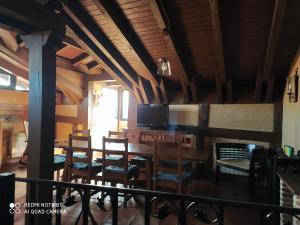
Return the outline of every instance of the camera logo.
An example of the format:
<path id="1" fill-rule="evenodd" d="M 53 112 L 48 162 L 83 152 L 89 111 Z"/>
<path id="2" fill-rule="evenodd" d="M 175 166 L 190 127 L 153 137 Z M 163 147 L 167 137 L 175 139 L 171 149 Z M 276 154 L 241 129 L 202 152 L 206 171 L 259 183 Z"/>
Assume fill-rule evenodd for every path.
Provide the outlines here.
<path id="1" fill-rule="evenodd" d="M 9 206 L 10 207 L 9 212 L 12 214 L 19 214 L 21 210 L 20 211 L 21 205 L 20 203 L 10 203 Z"/>

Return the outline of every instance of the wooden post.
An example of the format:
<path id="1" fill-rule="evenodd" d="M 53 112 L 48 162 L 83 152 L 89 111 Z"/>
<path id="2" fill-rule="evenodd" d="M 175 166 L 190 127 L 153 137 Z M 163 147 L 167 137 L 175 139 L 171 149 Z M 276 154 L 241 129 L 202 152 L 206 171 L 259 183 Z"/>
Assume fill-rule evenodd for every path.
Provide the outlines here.
<path id="1" fill-rule="evenodd" d="M 14 214 L 12 210 L 9 209 L 14 209 L 13 205 L 10 203 L 14 203 L 15 187 L 15 175 L 11 173 L 2 173 L 4 174 L 0 174 L 0 218 L 0 225 L 13 225 L 14 223 Z"/>
<path id="2" fill-rule="evenodd" d="M 59 40 L 55 38 L 54 34 L 50 31 L 42 31 L 21 36 L 29 50 L 29 90 L 29 137 L 28 146 L 29 150 L 27 175 L 29 178 L 48 179 L 53 180 L 53 158 L 55 134 L 55 109 L 56 77 L 56 48 L 60 44 Z M 47 187 L 44 185 L 27 185 L 27 202 L 34 203 L 48 203 L 52 202 L 52 187 Z M 50 225 L 51 223 L 52 215 L 30 215 L 26 217 L 26 224 L 35 225 L 41 224 L 46 225 Z"/>
<path id="3" fill-rule="evenodd" d="M 4 156 L 4 151 L 2 141 L 3 136 L 2 127 L 2 121 L 0 118 L 0 170 L 3 165 L 5 160 L 3 156 Z"/>

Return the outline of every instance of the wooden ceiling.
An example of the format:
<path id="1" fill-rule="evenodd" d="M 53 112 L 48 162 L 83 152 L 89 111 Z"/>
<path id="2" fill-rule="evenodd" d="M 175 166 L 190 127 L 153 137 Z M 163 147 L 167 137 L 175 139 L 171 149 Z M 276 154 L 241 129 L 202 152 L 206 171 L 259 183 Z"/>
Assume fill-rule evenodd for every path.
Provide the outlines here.
<path id="1" fill-rule="evenodd" d="M 62 48 L 57 52 L 58 56 L 70 61 L 74 69 L 92 75 L 105 74 L 120 82 L 134 93 L 140 103 L 166 103 L 174 100 L 187 103 L 212 102 L 228 103 L 245 102 L 268 102 L 281 101 L 286 78 L 291 63 L 298 50 L 300 41 L 300 0 L 238 0 L 195 0 L 191 1 L 183 0 L 73 0 L 54 7 L 65 16 L 67 25 L 67 35 Z M 156 75 L 156 68 L 158 60 L 163 57 L 167 57 L 171 64 L 172 76 L 168 78 L 161 78 Z M 53 10 L 53 4 L 48 4 L 49 9 Z"/>

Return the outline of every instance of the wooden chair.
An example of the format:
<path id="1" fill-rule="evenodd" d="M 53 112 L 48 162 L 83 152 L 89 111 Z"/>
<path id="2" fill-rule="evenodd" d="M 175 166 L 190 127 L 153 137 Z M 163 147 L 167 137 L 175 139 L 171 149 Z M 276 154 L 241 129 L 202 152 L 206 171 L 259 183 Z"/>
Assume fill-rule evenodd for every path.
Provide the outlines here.
<path id="1" fill-rule="evenodd" d="M 182 147 L 183 151 L 188 151 L 188 150 L 193 148 L 194 146 L 194 135 L 192 134 L 176 134 L 176 137 L 174 142 L 180 142 Z M 182 167 L 184 171 L 190 171 L 192 167 L 192 163 L 191 162 L 187 160 L 183 160 L 182 163 Z M 177 166 L 177 161 L 171 160 L 164 160 L 165 166 L 172 168 L 176 168 Z"/>
<path id="2" fill-rule="evenodd" d="M 108 137 L 111 138 L 124 138 L 125 137 L 125 133 L 123 132 L 113 131 L 109 131 L 108 133 Z"/>
<path id="3" fill-rule="evenodd" d="M 78 130 L 76 129 L 72 131 L 72 135 L 75 136 L 86 136 L 86 137 L 90 136 L 90 130 L 89 129 L 85 130 Z"/>
<path id="4" fill-rule="evenodd" d="M 182 166 L 182 146 L 180 142 L 175 142 L 175 143 L 155 141 L 154 144 L 153 172 L 153 189 L 156 190 L 161 189 L 165 189 L 172 190 L 179 194 L 184 192 L 185 185 L 189 182 L 191 176 L 191 172 L 183 171 L 181 164 Z M 171 168 L 165 165 L 164 160 L 172 160 L 177 161 L 177 168 Z M 171 149 L 172 153 L 168 153 Z"/>
<path id="5" fill-rule="evenodd" d="M 96 175 L 101 172 L 103 167 L 102 168 L 102 164 L 97 162 L 93 161 L 93 153 L 91 147 L 91 136 L 77 136 L 70 134 L 69 137 L 69 145 L 68 156 L 67 156 L 69 171 L 68 175 L 68 179 L 70 182 L 73 178 L 73 176 L 78 177 L 78 176 L 82 178 L 84 182 L 89 183 L 93 179 L 99 180 L 99 176 Z M 84 153 L 84 155 L 80 156 L 80 154 L 74 155 L 77 153 Z M 80 142 L 80 144 L 78 143 L 73 143 L 73 141 Z"/>
<path id="6" fill-rule="evenodd" d="M 131 180 L 135 181 L 132 183 L 134 184 L 138 177 L 139 171 L 137 166 L 128 164 L 128 138 L 109 138 L 103 137 L 103 169 L 102 184 L 105 185 L 105 182 L 110 182 L 113 187 L 118 183 L 122 183 L 124 187 L 129 187 L 130 181 Z M 110 160 L 111 159 L 106 157 L 113 155 L 121 155 L 123 160 L 114 161 Z M 125 207 L 127 202 L 127 194 L 124 197 Z"/>
<path id="7" fill-rule="evenodd" d="M 130 160 L 130 164 L 139 166 L 139 178 L 138 183 L 141 184 L 145 183 L 146 188 L 151 189 L 152 183 L 150 178 L 152 177 L 153 168 L 152 166 L 151 159 L 145 157 L 137 156 Z M 153 142 L 156 140 L 161 140 L 162 138 L 161 134 L 156 132 L 146 132 L 144 130 L 140 136 L 140 140 L 139 143 L 153 146 Z"/>
<path id="8" fill-rule="evenodd" d="M 265 156 L 264 152 L 264 148 L 260 146 L 252 144 L 228 143 L 214 143 L 214 152 L 213 157 L 214 161 L 215 181 L 217 185 L 220 173 L 220 167 L 231 169 L 231 170 L 248 174 L 249 178 L 249 188 L 252 192 L 255 184 L 255 177 L 264 167 Z"/>

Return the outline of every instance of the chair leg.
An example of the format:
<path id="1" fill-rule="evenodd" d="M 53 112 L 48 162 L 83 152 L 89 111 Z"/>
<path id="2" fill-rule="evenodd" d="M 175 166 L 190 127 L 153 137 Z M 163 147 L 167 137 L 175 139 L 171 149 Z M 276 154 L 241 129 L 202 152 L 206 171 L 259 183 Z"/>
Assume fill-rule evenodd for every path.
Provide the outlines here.
<path id="1" fill-rule="evenodd" d="M 249 191 L 251 195 L 252 194 L 254 193 L 255 181 L 255 173 L 251 171 L 250 170 L 248 183 L 249 187 Z"/>
<path id="2" fill-rule="evenodd" d="M 215 168 L 215 172 L 214 183 L 217 184 L 218 184 L 220 173 L 220 166 L 216 165 Z"/>
<path id="3" fill-rule="evenodd" d="M 127 207 L 128 196 L 125 192 L 124 197 L 124 208 L 128 208 Z M 126 178 L 124 181 L 124 187 L 127 188 L 128 188 L 128 181 Z"/>

